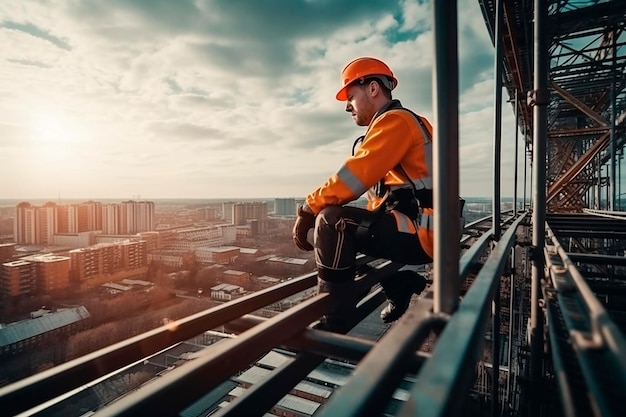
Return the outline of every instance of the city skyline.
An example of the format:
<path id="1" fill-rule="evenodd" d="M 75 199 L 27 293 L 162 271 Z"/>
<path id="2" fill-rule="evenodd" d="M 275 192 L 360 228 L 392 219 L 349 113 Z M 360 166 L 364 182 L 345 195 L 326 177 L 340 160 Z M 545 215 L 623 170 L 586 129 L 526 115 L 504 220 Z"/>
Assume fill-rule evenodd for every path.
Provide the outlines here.
<path id="1" fill-rule="evenodd" d="M 0 197 L 18 199 L 117 199 L 209 198 L 228 199 L 283 197 L 301 198 L 325 181 L 349 155 L 353 140 L 362 133 L 334 97 L 342 67 L 356 56 L 373 55 L 387 61 L 400 81 L 393 95 L 410 108 L 432 120 L 432 39 L 430 2 L 411 1 L 393 2 L 371 0 L 356 9 L 351 2 L 272 1 L 268 2 L 134 2 L 130 1 L 74 3 L 60 1 L 43 3 L 6 1 L 0 5 L 0 49 L 5 57 L 0 68 L 0 179 Z M 493 50 L 478 3 L 472 0 L 462 0 L 459 32 L 460 82 L 460 183 L 462 196 L 491 196 L 493 125 Z M 514 120 L 510 103 L 503 104 L 502 195 L 513 195 Z M 523 138 L 519 135 L 519 195 L 523 181 Z"/>

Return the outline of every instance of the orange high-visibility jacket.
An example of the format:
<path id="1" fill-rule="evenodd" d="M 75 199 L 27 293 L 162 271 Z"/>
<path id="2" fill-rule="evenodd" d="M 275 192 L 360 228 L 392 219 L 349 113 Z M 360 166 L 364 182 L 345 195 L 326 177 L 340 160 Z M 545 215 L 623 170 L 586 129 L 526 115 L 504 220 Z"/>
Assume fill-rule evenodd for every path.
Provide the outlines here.
<path id="1" fill-rule="evenodd" d="M 432 125 L 424 118 L 420 118 L 429 133 L 425 136 L 414 115 L 401 107 L 399 101 L 393 99 L 389 104 L 380 110 L 369 125 L 362 143 L 353 156 L 349 157 L 340 169 L 321 186 L 307 196 L 306 203 L 315 214 L 319 213 L 325 206 L 345 204 L 358 198 L 377 184 L 383 178 L 384 184 L 392 190 L 398 188 L 412 188 L 406 175 L 398 169 L 398 164 L 402 167 L 417 189 L 432 189 Z M 399 231 L 418 234 L 421 244 L 428 255 L 433 257 L 433 227 L 432 208 L 423 208 L 419 221 L 419 229 L 410 218 L 399 212 L 393 211 Z M 382 203 L 382 198 L 368 192 L 368 209 L 372 210 Z"/>

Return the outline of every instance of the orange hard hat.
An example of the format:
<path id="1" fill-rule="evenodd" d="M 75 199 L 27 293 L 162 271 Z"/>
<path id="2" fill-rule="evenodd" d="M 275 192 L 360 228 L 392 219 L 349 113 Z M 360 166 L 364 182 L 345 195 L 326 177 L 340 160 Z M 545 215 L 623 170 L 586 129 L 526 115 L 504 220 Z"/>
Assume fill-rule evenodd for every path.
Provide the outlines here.
<path id="1" fill-rule="evenodd" d="M 354 60 L 347 64 L 343 70 L 341 76 L 342 87 L 336 95 L 336 99 L 340 101 L 347 101 L 347 87 L 354 82 L 359 80 L 363 81 L 367 77 L 374 77 L 378 76 L 389 90 L 393 90 L 397 86 L 398 82 L 388 65 L 378 59 L 370 57 L 362 57 Z"/>

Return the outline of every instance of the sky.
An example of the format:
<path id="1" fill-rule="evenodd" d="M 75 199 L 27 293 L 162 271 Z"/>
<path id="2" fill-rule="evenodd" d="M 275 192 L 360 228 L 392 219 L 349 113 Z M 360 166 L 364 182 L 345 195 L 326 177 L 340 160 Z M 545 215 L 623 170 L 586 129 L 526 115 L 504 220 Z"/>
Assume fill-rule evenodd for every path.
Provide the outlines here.
<path id="1" fill-rule="evenodd" d="M 0 198 L 117 198 L 126 199 L 193 198 L 249 198 L 304 197 L 336 172 L 351 151 L 353 140 L 365 131 L 354 124 L 343 103 L 335 100 L 343 66 L 358 56 L 374 56 L 386 62 L 400 81 L 393 94 L 407 107 L 432 120 L 432 67 L 433 61 L 432 12 L 430 2 L 413 0 L 266 0 L 262 1 L 212 0 L 1 0 L 0 5 Z M 459 148 L 461 194 L 470 197 L 493 196 L 494 82 L 493 49 L 477 0 L 459 0 L 459 57 L 460 85 Z M 506 102 L 503 110 L 501 195 L 513 196 L 515 130 L 512 106 Z M 519 184 L 523 184 L 523 139 L 519 136 Z"/>

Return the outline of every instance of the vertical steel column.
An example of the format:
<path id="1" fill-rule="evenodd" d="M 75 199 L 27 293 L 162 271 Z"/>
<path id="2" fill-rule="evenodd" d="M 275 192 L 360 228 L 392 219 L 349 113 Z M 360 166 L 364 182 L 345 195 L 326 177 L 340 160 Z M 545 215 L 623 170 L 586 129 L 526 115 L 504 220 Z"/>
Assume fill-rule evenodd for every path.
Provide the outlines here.
<path id="1" fill-rule="evenodd" d="M 434 63 L 433 74 L 433 95 L 434 129 L 433 152 L 434 188 L 433 192 L 434 204 L 434 293 L 433 308 L 435 313 L 451 313 L 456 306 L 459 293 L 459 263 L 460 249 L 459 240 L 460 232 L 458 132 L 458 57 L 457 34 L 457 1 L 437 0 L 433 2 Z"/>
<path id="2" fill-rule="evenodd" d="M 608 206 L 611 204 L 611 183 L 609 169 L 611 168 L 608 164 L 606 167 L 606 179 L 607 177 L 606 186 L 606 206 L 609 211 L 612 208 Z"/>
<path id="3" fill-rule="evenodd" d="M 494 128 L 493 151 L 493 189 L 492 212 L 492 228 L 494 241 L 498 241 L 501 235 L 501 141 L 502 100 L 503 36 L 503 27 L 504 23 L 503 10 L 503 0 L 496 0 L 495 29 L 494 84 Z M 500 415 L 499 387 L 499 363 L 500 339 L 499 335 L 500 321 L 500 280 L 496 283 L 495 294 L 492 303 L 492 369 L 491 392 L 491 416 L 496 417 Z"/>
<path id="4" fill-rule="evenodd" d="M 617 157 L 618 162 L 617 165 L 617 211 L 621 211 L 622 209 L 622 156 L 620 153 Z"/>
<path id="5" fill-rule="evenodd" d="M 524 175 L 523 196 L 523 209 L 524 211 L 528 208 L 526 203 L 527 199 L 527 183 L 531 181 L 527 181 L 527 170 L 529 162 L 530 161 L 526 161 L 527 153 L 526 143 L 525 143 L 524 150 Z M 525 134 L 525 142 L 526 142 L 526 135 L 528 134 Z"/>
<path id="6" fill-rule="evenodd" d="M 517 273 L 517 265 L 514 265 L 510 277 L 509 313 L 508 349 L 507 356 L 508 367 L 506 397 L 507 403 L 512 404 L 511 397 L 513 379 L 512 375 L 513 369 L 513 342 L 515 326 L 514 312 L 515 300 L 515 284 Z M 516 255 L 514 259 L 517 259 Z"/>
<path id="7" fill-rule="evenodd" d="M 596 197 L 596 208 L 600 210 L 602 209 L 602 194 L 601 190 L 602 186 L 601 187 L 602 179 L 602 171 L 601 166 L 602 168 L 600 156 L 599 154 L 596 159 L 597 159 L 597 176 Z"/>
<path id="8" fill-rule="evenodd" d="M 502 71 L 503 49 L 502 45 L 503 13 L 503 7 L 502 0 L 496 0 L 495 30 L 494 83 L 494 128 L 493 151 L 493 182 L 492 217 L 492 227 L 494 240 L 497 241 L 501 238 L 501 188 L 501 129 L 502 107 Z"/>
<path id="9" fill-rule="evenodd" d="M 533 192 L 532 187 L 533 189 L 534 180 L 533 176 L 534 170 L 534 165 L 531 156 L 530 167 L 530 188 L 531 186 L 530 194 L 530 198 L 529 207 L 534 207 Z M 533 144 L 534 142 L 534 137 L 533 139 Z M 534 151 L 533 149 L 533 153 L 534 155 Z"/>
<path id="10" fill-rule="evenodd" d="M 616 165 L 617 155 L 616 153 L 617 139 L 615 135 L 616 111 L 616 44 L 618 35 L 617 30 L 612 29 L 611 44 L 612 63 L 611 68 L 611 119 L 610 133 L 611 153 L 611 210 L 617 210 L 616 206 L 617 186 L 618 179 L 616 175 Z"/>
<path id="11" fill-rule="evenodd" d="M 495 287 L 494 297 L 492 301 L 492 369 L 491 392 L 491 416 L 496 417 L 500 416 L 499 381 L 500 371 L 500 314 L 501 298 L 500 294 L 501 290 L 501 284 L 500 280 L 497 280 Z"/>
<path id="12" fill-rule="evenodd" d="M 514 210 L 513 214 L 516 215 L 518 210 L 517 199 L 518 194 L 517 190 L 518 186 L 518 156 L 519 138 L 518 129 L 519 131 L 518 120 L 518 91 L 516 88 L 514 96 L 515 104 L 514 108 L 515 118 L 515 150 L 514 173 L 514 177 L 513 204 Z"/>
<path id="13" fill-rule="evenodd" d="M 543 313 L 539 304 L 541 296 L 541 283 L 544 268 L 543 251 L 545 244 L 546 188 L 546 152 L 547 130 L 547 105 L 549 101 L 548 78 L 549 65 L 548 42 L 548 15 L 547 0 L 534 0 L 534 90 L 530 93 L 534 95 L 533 122 L 534 137 L 533 142 L 533 174 L 534 178 L 533 189 L 532 247 L 531 306 L 530 346 L 531 350 L 531 377 L 530 416 L 539 416 L 540 412 L 542 388 L 543 322 Z"/>

